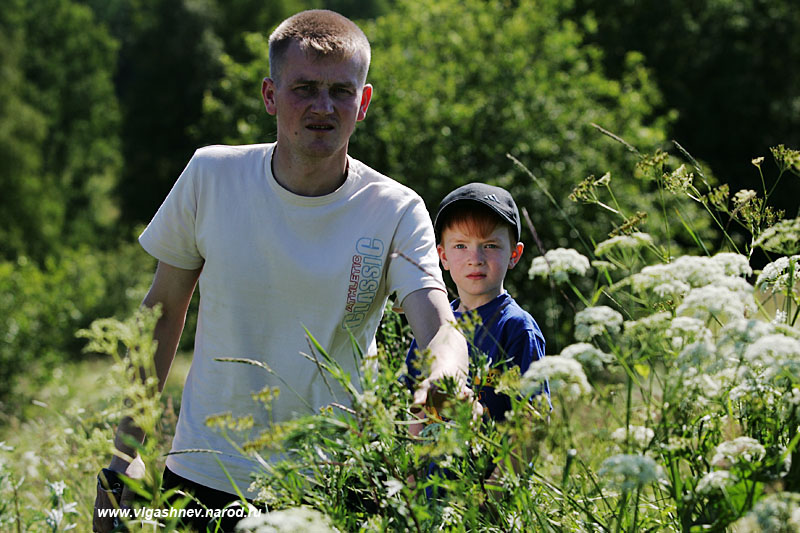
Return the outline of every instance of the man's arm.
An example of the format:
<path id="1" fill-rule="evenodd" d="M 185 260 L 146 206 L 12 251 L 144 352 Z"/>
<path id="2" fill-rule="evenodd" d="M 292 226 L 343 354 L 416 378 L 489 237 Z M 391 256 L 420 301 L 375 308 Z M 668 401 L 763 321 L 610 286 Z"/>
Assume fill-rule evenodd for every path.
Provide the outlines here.
<path id="1" fill-rule="evenodd" d="M 154 329 L 153 337 L 158 343 L 154 358 L 159 393 L 163 390 L 170 368 L 174 359 L 178 344 L 185 322 L 187 310 L 198 279 L 202 269 L 188 270 L 178 268 L 159 261 L 152 285 L 141 304 L 149 308 L 161 303 L 161 315 Z M 144 465 L 140 458 L 136 457 L 136 450 L 125 442 L 123 435 L 127 435 L 142 443 L 145 436 L 142 430 L 134 425 L 131 419 L 126 417 L 120 423 L 115 436 L 115 448 L 121 453 L 114 456 L 109 465 L 110 469 L 127 475 L 133 478 L 141 478 L 144 474 Z M 109 531 L 113 529 L 112 518 L 99 519 L 96 509 L 113 508 L 107 493 L 98 490 L 93 525 L 95 531 Z M 127 490 L 122 493 L 121 503 L 128 504 L 132 496 Z M 130 462 L 126 457 L 135 459 Z"/>
<path id="2" fill-rule="evenodd" d="M 434 390 L 435 382 L 444 377 L 453 376 L 463 384 L 464 392 L 468 391 L 466 384 L 468 373 L 468 351 L 466 339 L 455 326 L 455 319 L 445 292 L 438 289 L 430 288 L 413 291 L 401 303 L 420 350 L 430 349 L 433 358 L 430 372 L 414 396 L 414 404 L 425 405 L 429 391 Z"/>

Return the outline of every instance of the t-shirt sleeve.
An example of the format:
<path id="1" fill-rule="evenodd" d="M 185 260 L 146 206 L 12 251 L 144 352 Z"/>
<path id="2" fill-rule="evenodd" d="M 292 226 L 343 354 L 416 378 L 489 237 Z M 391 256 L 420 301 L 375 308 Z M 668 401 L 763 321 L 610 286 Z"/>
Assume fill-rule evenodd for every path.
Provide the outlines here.
<path id="1" fill-rule="evenodd" d="M 417 196 L 403 213 L 393 239 L 387 278 L 389 293 L 395 292 L 400 303 L 412 292 L 425 288 L 432 288 L 446 290 L 439 264 L 432 224 L 428 213 L 421 199 Z"/>
<path id="2" fill-rule="evenodd" d="M 150 222 L 139 238 L 140 245 L 151 255 L 160 261 L 176 267 L 190 270 L 201 268 L 204 260 L 198 249 L 195 234 L 198 202 L 196 182 L 199 166 L 197 154 L 195 154 Z"/>

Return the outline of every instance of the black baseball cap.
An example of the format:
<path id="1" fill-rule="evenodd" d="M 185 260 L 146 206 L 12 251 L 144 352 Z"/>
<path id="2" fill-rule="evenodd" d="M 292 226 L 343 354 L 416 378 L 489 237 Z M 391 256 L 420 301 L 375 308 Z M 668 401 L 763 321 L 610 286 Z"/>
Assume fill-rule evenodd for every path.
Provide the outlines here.
<path id="1" fill-rule="evenodd" d="M 441 225 L 444 220 L 443 213 L 456 203 L 464 201 L 476 202 L 489 208 L 505 221 L 515 228 L 517 241 L 521 238 L 521 225 L 519 211 L 510 193 L 503 188 L 482 183 L 475 182 L 464 185 L 450 192 L 440 203 L 434 222 L 434 226 L 437 242 L 441 241 Z"/>

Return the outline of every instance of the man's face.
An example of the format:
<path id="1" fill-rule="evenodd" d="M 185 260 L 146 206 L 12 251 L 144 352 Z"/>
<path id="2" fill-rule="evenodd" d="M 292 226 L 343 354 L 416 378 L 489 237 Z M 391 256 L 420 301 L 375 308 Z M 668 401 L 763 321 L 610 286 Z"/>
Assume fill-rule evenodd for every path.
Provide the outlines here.
<path id="1" fill-rule="evenodd" d="M 361 85 L 360 73 L 362 69 L 358 56 L 344 59 L 307 57 L 296 43 L 291 43 L 286 51 L 280 71 L 280 80 L 265 79 L 261 89 L 267 111 L 277 117 L 278 145 L 287 148 L 292 156 L 307 159 L 317 159 L 346 154 L 349 140 L 357 122 L 365 118 L 372 92 L 371 85 Z"/>
<path id="2" fill-rule="evenodd" d="M 473 309 L 490 301 L 503 292 L 503 283 L 507 270 L 515 266 L 522 252 L 522 243 L 511 243 L 508 227 L 499 223 L 490 234 L 481 236 L 473 233 L 463 226 L 457 225 L 445 228 L 442 232 L 441 243 L 436 247 L 444 269 L 449 271 L 457 286 L 462 308 Z"/>

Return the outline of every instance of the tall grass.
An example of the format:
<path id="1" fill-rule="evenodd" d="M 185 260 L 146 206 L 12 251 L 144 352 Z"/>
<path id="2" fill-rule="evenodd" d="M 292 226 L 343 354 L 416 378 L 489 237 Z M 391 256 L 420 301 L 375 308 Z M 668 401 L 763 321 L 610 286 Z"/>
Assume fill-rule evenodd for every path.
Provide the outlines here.
<path id="1" fill-rule="evenodd" d="M 681 210 L 648 214 L 629 213 L 613 193 L 613 177 L 588 178 L 573 193 L 574 200 L 590 202 L 619 219 L 618 230 L 611 236 L 585 236 L 595 246 L 588 256 L 573 249 L 552 249 L 532 261 L 529 274 L 575 305 L 573 337 L 562 351 L 534 364 L 523 376 L 513 370 L 502 374 L 495 386 L 513 399 L 506 422 L 474 419 L 469 403 L 452 398 L 432 416 L 419 436 L 410 435 L 411 395 L 403 382 L 408 334 L 399 317 L 387 308 L 377 357 L 363 359 L 359 375 L 348 376 L 309 335 L 321 373 L 345 386 L 349 402 L 327 406 L 315 415 L 273 425 L 242 446 L 258 466 L 252 485 L 270 513 L 242 524 L 248 531 L 288 531 L 298 523 L 324 531 L 741 531 L 800 531 L 800 350 L 798 270 L 800 259 L 800 219 L 787 219 L 767 204 L 777 182 L 800 175 L 800 153 L 779 146 L 771 152 L 774 168 L 761 157 L 752 161 L 762 185 L 759 191 L 731 191 L 713 186 L 700 167 L 678 144 L 673 153 L 644 154 L 629 146 L 639 178 L 658 186 L 664 195 L 680 195 L 702 206 L 722 236 L 710 241 Z M 0 475 L 0 518 L 2 525 L 28 531 L 61 530 L 73 522 L 86 531 L 92 508 L 83 477 L 94 477 L 89 466 L 69 472 L 52 461 L 51 497 L 20 495 L 21 469 L 6 464 Z M 62 460 L 110 453 L 110 426 L 64 419 L 62 428 L 80 432 L 69 449 L 56 450 Z M 127 329 L 106 321 L 86 334 L 111 350 L 129 337 L 135 347 L 148 336 L 145 319 L 138 318 Z M 156 441 L 140 449 L 153 474 L 142 489 L 159 505 L 157 462 L 165 447 Z M 694 253 L 679 247 L 676 235 L 650 229 L 679 217 Z M 156 426 L 160 408 L 147 392 L 133 408 L 151 413 L 148 424 Z M 230 434 L 243 427 L 234 416 L 209 419 L 208 423 Z M 471 363 L 472 381 L 483 383 L 491 370 L 481 359 Z M 535 393 L 546 378 L 552 391 L 553 411 Z M 267 408 L 276 391 L 269 389 L 255 399 Z M 110 407 L 94 420 L 113 420 L 120 415 Z M 755 254 L 763 254 L 766 264 L 754 271 Z M 131 362 L 120 358 L 120 374 Z"/>

